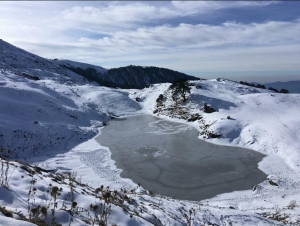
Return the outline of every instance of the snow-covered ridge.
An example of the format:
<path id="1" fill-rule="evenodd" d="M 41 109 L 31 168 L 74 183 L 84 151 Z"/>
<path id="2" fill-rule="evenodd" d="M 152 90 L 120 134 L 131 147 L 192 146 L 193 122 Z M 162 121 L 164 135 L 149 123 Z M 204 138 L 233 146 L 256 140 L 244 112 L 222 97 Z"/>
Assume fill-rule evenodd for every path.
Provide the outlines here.
<path id="1" fill-rule="evenodd" d="M 58 61 L 56 62 L 60 65 L 64 65 L 69 66 L 75 68 L 79 67 L 80 68 L 85 69 L 92 68 L 96 70 L 98 70 L 96 71 L 102 74 L 107 72 L 107 69 L 104 68 L 99 66 L 92 65 L 90 64 L 77 62 L 69 60 L 64 60 L 60 59 L 60 60 L 55 59 L 52 61 Z"/>
<path id="2" fill-rule="evenodd" d="M 106 69 L 102 67 L 68 60 L 64 60 L 52 59 L 54 60 L 45 59 L 9 44 L 2 40 L 0 40 L 0 59 L 1 61 L 0 68 L 28 78 L 37 79 L 43 78 L 45 76 L 55 78 L 61 81 L 70 81 L 83 82 L 92 81 L 104 86 L 126 88 L 143 88 L 150 84 L 168 82 L 172 82 L 180 78 L 194 80 L 198 78 L 165 68 L 151 67 L 131 66 L 110 69 Z"/>
<path id="3" fill-rule="evenodd" d="M 218 139 L 199 137 L 215 144 L 236 145 L 253 149 L 267 155 L 258 167 L 268 175 L 265 181 L 254 186 L 254 190 L 242 191 L 219 195 L 212 199 L 195 202 L 182 201 L 158 196 L 152 197 L 140 187 L 138 191 L 142 194 L 129 194 L 137 203 L 128 204 L 130 211 L 139 213 L 131 218 L 129 213 L 118 207 L 114 208 L 109 219 L 109 224 L 126 225 L 188 225 L 188 221 L 184 214 L 189 216 L 190 210 L 194 211 L 191 218 L 192 225 L 299 225 L 300 181 L 300 148 L 299 144 L 300 120 L 298 116 L 300 109 L 300 94 L 278 94 L 265 90 L 246 86 L 226 80 L 195 81 L 191 89 L 191 94 L 181 108 L 187 115 L 198 114 L 204 119 L 189 122 L 176 112 L 172 115 L 167 110 L 158 112 L 159 117 L 186 123 L 202 132 L 204 124 L 209 125 L 209 129 L 222 136 Z M 107 147 L 103 147 L 94 140 L 95 135 L 99 133 L 111 116 L 126 116 L 138 114 L 152 114 L 157 107 L 156 100 L 161 93 L 168 97 L 168 83 L 156 84 L 142 90 L 131 90 L 107 88 L 85 80 L 80 76 L 58 65 L 53 61 L 44 59 L 14 47 L 0 40 L 0 146 L 4 151 L 11 150 L 10 155 L 57 173 L 76 171 L 79 179 L 95 188 L 101 185 L 110 186 L 110 190 L 131 189 L 138 187 L 131 180 L 120 177 L 120 169 L 116 168 L 110 157 L 110 152 Z M 12 210 L 18 209 L 28 216 L 26 201 L 30 184 L 30 176 L 19 167 L 10 169 L 10 191 L 1 185 L 0 205 Z M 63 188 L 63 195 L 58 198 L 59 206 L 63 203 L 69 189 L 66 185 L 53 182 L 53 178 L 44 172 L 41 179 L 38 175 L 36 203 L 44 202 L 43 191 L 49 187 L 49 183 Z M 86 209 L 96 199 L 90 194 L 92 188 L 79 188 L 75 200 Z M 62 225 L 69 225 L 70 215 L 63 211 L 57 218 Z M 204 102 L 217 110 L 210 114 L 203 112 Z M 172 107 L 175 103 L 169 98 L 165 98 L 163 103 L 166 109 Z M 0 214 L 0 224 L 18 224 L 12 220 L 8 220 Z M 21 74 L 24 72 L 33 76 L 39 76 L 39 81 Z M 71 225 L 83 225 L 83 221 L 76 219 Z M 294 199 L 297 205 L 290 209 L 290 204 Z M 271 185 L 271 181 L 279 186 Z"/>
<path id="4" fill-rule="evenodd" d="M 45 59 L 36 55 L 14 46 L 0 39 L 0 68 L 2 71 L 11 72 L 17 75 L 25 77 L 37 77 L 37 79 L 49 78 L 58 80 L 62 82 L 69 81 L 73 81 L 80 82 L 84 79 L 79 75 L 62 67 L 55 62 L 51 60 Z"/>

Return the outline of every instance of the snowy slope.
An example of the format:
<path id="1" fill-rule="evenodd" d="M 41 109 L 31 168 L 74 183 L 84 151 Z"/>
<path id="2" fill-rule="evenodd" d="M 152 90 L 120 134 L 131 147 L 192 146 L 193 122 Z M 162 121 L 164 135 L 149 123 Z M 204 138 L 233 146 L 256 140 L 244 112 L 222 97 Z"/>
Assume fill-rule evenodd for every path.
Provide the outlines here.
<path id="1" fill-rule="evenodd" d="M 168 90 L 169 84 L 155 85 L 131 96 L 134 98 L 138 97 L 143 100 L 142 104 L 145 110 L 150 114 L 158 109 L 156 115 L 160 117 L 190 124 L 200 131 L 199 138 L 217 144 L 239 146 L 249 148 L 260 152 L 267 155 L 259 165 L 260 169 L 267 174 L 269 179 L 277 182 L 278 186 L 271 186 L 268 180 L 256 186 L 254 191 L 236 192 L 229 194 L 220 195 L 208 201 L 211 205 L 218 206 L 226 206 L 231 205 L 238 209 L 248 210 L 258 212 L 266 211 L 266 209 L 272 210 L 276 207 L 280 208 L 286 208 L 293 199 L 299 203 L 300 182 L 299 178 L 300 174 L 300 120 L 298 112 L 300 111 L 300 95 L 296 94 L 280 94 L 270 91 L 242 85 L 231 81 L 219 79 L 215 80 L 192 82 L 196 85 L 192 87 L 191 94 L 186 102 L 178 105 L 177 106 L 171 98 L 170 91 Z M 204 103 L 207 103 L 217 111 L 209 114 L 203 112 Z M 156 99 L 160 93 L 164 95 L 163 106 L 157 106 Z M 196 114 L 200 115 L 201 119 L 194 122 L 186 122 L 189 117 Z M 208 138 L 208 131 L 222 136 L 218 139 Z M 173 110 L 174 106 L 180 110 L 176 111 Z"/>
<path id="2" fill-rule="evenodd" d="M 79 82 L 83 81 L 83 77 L 79 75 L 62 67 L 54 61 L 45 59 L 36 55 L 14 46 L 0 39 L 0 69 L 5 72 L 5 71 L 13 73 L 20 76 L 27 77 L 37 77 L 38 79 L 49 78 L 54 79 L 58 81 L 65 82 L 67 81 L 74 82 L 74 81 Z"/>
<path id="3" fill-rule="evenodd" d="M 19 157 L 30 156 L 30 151 L 35 151 L 40 152 L 61 149 L 62 152 L 65 148 L 71 147 L 75 144 L 91 138 L 97 133 L 97 127 L 103 124 L 100 122 L 108 120 L 115 110 L 125 115 L 140 108 L 133 100 L 129 99 L 128 94 L 122 91 L 94 86 L 88 85 L 66 84 L 54 83 L 53 80 L 46 80 L 32 81 L 17 75 L 6 73 L 1 73 L 0 106 L 0 146 L 15 152 Z M 120 106 L 120 109 L 113 108 L 113 103 L 108 99 L 113 97 L 114 101 L 120 103 L 114 107 Z M 19 140 L 22 136 L 26 140 Z"/>
<path id="4" fill-rule="evenodd" d="M 86 218 L 94 215 L 89 205 L 104 203 L 103 191 L 99 193 L 100 199 L 96 198 L 95 188 L 109 186 L 108 190 L 119 192 L 111 204 L 112 210 L 108 218 L 108 225 L 189 225 L 300 225 L 299 207 L 300 199 L 300 169 L 299 162 L 300 150 L 299 141 L 300 119 L 298 115 L 300 108 L 300 94 L 279 94 L 225 80 L 194 81 L 190 95 L 185 103 L 179 103 L 175 111 L 171 110 L 175 103 L 171 98 L 168 90 L 169 84 L 156 84 L 142 90 L 113 89 L 99 86 L 94 83 L 87 83 L 77 74 L 62 69 L 62 74 L 54 72 L 55 63 L 18 49 L 12 48 L 9 44 L 1 42 L 1 53 L 0 84 L 0 137 L 1 155 L 9 150 L 11 159 L 16 157 L 33 165 L 32 167 L 12 161 L 8 171 L 8 188 L 2 175 L 0 189 L 0 207 L 4 206 L 14 212 L 14 218 L 18 217 L 18 210 L 28 217 L 28 191 L 36 187 L 35 195 L 30 197 L 30 203 L 32 207 L 39 205 L 48 205 L 51 197 L 47 191 L 56 186 L 63 189 L 57 199 L 58 207 L 55 217 L 57 222 L 67 226 L 72 218 L 70 212 L 66 211 L 72 206 L 70 186 L 65 172 L 76 172 L 75 200 L 83 212 L 75 215 L 71 225 L 87 225 Z M 186 123 L 199 130 L 199 138 L 212 143 L 247 147 L 267 155 L 259 164 L 259 168 L 268 175 L 268 179 L 255 186 L 254 190 L 242 191 L 219 195 L 211 199 L 194 202 L 174 199 L 157 195 L 153 196 L 135 184 L 129 179 L 122 178 L 111 157 L 109 149 L 96 142 L 94 138 L 101 130 L 110 117 L 144 114 L 151 114 L 158 108 L 156 100 L 160 93 L 165 96 L 163 103 L 156 115 L 171 120 Z M 15 223 L 13 219 L 8 219 L 0 214 L 0 223 L 8 224 L 31 225 L 23 222 Z M 205 102 L 217 111 L 210 114 L 203 112 Z M 38 76 L 39 81 L 21 75 L 23 71 Z M 191 115 L 199 114 L 202 118 L 193 122 L 187 122 Z M 220 139 L 208 138 L 208 131 L 221 135 Z M 49 208 L 47 218 L 48 223 L 52 220 Z M 40 171 L 37 166 L 44 169 L 52 171 Z M 1 161 L 1 165 L 7 166 L 6 161 Z M 294 199 L 296 203 L 294 207 L 290 205 Z M 269 181 L 275 182 L 278 186 L 271 185 Z M 32 179 L 37 180 L 32 188 Z M 38 63 L 33 63 L 36 58 Z"/>
<path id="5" fill-rule="evenodd" d="M 180 78 L 183 78 L 197 80 L 198 78 L 186 75 L 183 73 L 164 68 L 152 67 L 131 66 L 109 69 L 109 70 L 102 67 L 68 60 L 61 60 L 55 59 L 51 60 L 43 58 L 16 47 L 0 39 L 0 62 L 1 60 L 0 68 L 26 78 L 38 80 L 47 77 L 52 77 L 62 82 L 71 81 L 82 82 L 84 83 L 93 81 L 103 86 L 127 88 L 143 88 L 150 84 L 166 82 L 171 82 Z"/>
<path id="6" fill-rule="evenodd" d="M 99 74 L 102 74 L 107 72 L 107 69 L 106 69 L 102 67 L 89 64 L 78 62 L 73 61 L 69 60 L 63 60 L 59 59 L 61 60 L 53 60 L 56 61 L 60 65 L 76 68 L 81 68 L 85 70 L 89 68 L 95 69 Z"/>
<path id="7" fill-rule="evenodd" d="M 200 130 L 204 123 L 210 125 L 209 128 L 216 133 L 221 134 L 221 139 L 213 140 L 213 142 L 244 146 L 268 154 L 275 154 L 282 157 L 290 167 L 298 171 L 300 170 L 299 159 L 300 144 L 299 139 L 300 119 L 297 113 L 300 111 L 300 95 L 296 94 L 281 94 L 266 90 L 242 85 L 238 83 L 226 80 L 207 80 L 192 82 L 196 85 L 192 87 L 191 94 L 186 102 L 181 106 L 189 115 L 197 113 L 202 116 L 203 120 L 190 123 Z M 157 108 L 156 103 L 156 99 L 160 93 L 169 96 L 168 84 L 154 85 L 151 89 L 146 89 L 134 95 L 144 100 L 142 103 L 148 112 L 151 113 Z M 176 118 L 184 118 L 183 116 L 177 115 L 171 115 L 169 111 L 162 111 L 175 105 L 171 98 L 164 99 L 165 108 L 158 112 L 158 116 L 172 116 Z M 217 111 L 210 114 L 203 112 L 204 103 L 207 103 Z M 204 134 L 202 138 L 208 137 Z M 230 119 L 226 118 L 230 115 Z"/>

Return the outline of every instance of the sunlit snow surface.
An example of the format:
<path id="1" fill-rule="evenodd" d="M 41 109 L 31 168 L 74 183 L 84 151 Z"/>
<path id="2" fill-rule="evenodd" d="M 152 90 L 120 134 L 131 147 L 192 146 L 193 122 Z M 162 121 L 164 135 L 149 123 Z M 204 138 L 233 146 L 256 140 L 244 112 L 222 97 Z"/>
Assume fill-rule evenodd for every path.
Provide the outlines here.
<path id="1" fill-rule="evenodd" d="M 75 171 L 84 182 L 95 187 L 102 185 L 115 189 L 125 188 L 130 189 L 138 186 L 130 180 L 120 177 L 121 170 L 117 168 L 112 160 L 110 151 L 94 140 L 104 126 L 103 122 L 108 120 L 110 116 L 127 116 L 152 113 L 155 108 L 157 97 L 166 91 L 170 84 L 157 84 L 143 90 L 123 90 L 100 87 L 92 83 L 84 84 L 82 77 L 65 71 L 53 63 L 20 50 L 11 50 L 5 46 L 1 50 L 11 55 L 1 55 L 0 75 L 0 145 L 6 149 L 10 149 L 16 157 L 44 168 L 56 170 L 56 172 Z M 279 208 L 282 215 L 287 214 L 290 225 L 297 225 L 300 210 L 298 205 L 292 210 L 287 208 L 291 200 L 295 200 L 300 205 L 300 94 L 279 94 L 260 89 L 245 86 L 226 80 L 209 80 L 196 82 L 203 88 L 192 87 L 191 94 L 184 106 L 191 113 L 199 113 L 214 132 L 222 134 L 222 138 L 206 140 L 213 143 L 236 146 L 252 149 L 266 155 L 259 167 L 264 173 L 277 182 L 279 186 L 273 186 L 266 180 L 256 186 L 256 191 L 249 190 L 222 194 L 211 199 L 198 202 L 182 201 L 160 197 L 136 196 L 140 206 L 144 205 L 145 214 L 158 217 L 162 223 L 172 225 L 184 225 L 183 210 L 196 209 L 193 225 L 201 225 L 209 221 L 219 225 L 257 225 L 283 225 L 283 223 L 266 219 L 259 213 L 272 213 Z M 23 174 L 19 169 L 10 172 L 10 190 L 1 187 L 0 205 L 12 210 L 18 209 L 26 214 L 27 208 L 26 202 L 30 183 L 29 179 L 20 179 Z M 109 221 L 118 225 L 150 225 L 146 220 L 138 217 L 132 218 L 119 208 L 114 208 Z M 180 119 L 176 119 L 163 115 L 157 117 L 188 124 L 201 132 L 200 122 L 190 122 Z M 87 194 L 77 194 L 81 205 L 87 207 L 96 200 Z M 201 109 L 204 103 L 208 103 L 218 111 L 206 115 Z M 41 80 L 35 81 L 22 77 L 22 72 L 30 73 L 39 76 Z M 8 225 L 16 223 L 0 214 L 0 224 Z M 46 187 L 54 181 L 45 178 L 38 183 L 39 188 Z M 170 132 L 168 127 L 159 124 L 161 134 Z M 63 213 L 58 219 L 64 225 L 69 225 Z M 41 197 L 36 197 L 36 203 L 41 202 Z M 182 126 L 177 129 L 184 130 L 189 127 Z M 173 103 L 166 101 L 166 108 Z M 73 225 L 83 225 L 79 222 L 75 221 Z M 140 98 L 141 102 L 135 102 L 136 97 Z M 233 120 L 226 120 L 229 115 Z M 63 186 L 64 192 L 69 188 Z M 178 220 L 175 216 L 182 216 Z"/>

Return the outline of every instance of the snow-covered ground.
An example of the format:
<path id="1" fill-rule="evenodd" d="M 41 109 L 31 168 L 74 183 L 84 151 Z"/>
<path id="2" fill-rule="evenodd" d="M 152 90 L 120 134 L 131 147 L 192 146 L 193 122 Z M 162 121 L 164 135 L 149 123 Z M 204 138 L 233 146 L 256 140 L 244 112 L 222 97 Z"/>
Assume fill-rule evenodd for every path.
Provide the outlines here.
<path id="1" fill-rule="evenodd" d="M 86 225 L 96 218 L 90 204 L 104 206 L 107 185 L 114 195 L 106 205 L 113 207 L 107 219 L 107 224 L 128 225 L 283 225 L 300 225 L 300 116 L 300 94 L 280 94 L 242 85 L 231 81 L 220 79 L 194 82 L 190 95 L 185 103 L 179 103 L 174 111 L 174 103 L 168 90 L 169 84 L 156 84 L 142 90 L 128 90 L 105 88 L 92 83 L 85 84 L 83 79 L 72 73 L 62 76 L 51 69 L 28 69 L 27 65 L 11 67 L 3 63 L 0 69 L 0 139 L 1 155 L 9 150 L 10 159 L 18 159 L 31 164 L 34 168 L 12 161 L 6 175 L 6 162 L 2 161 L 0 196 L 0 206 L 12 211 L 15 218 L 23 214 L 28 217 L 28 210 L 39 205 L 49 207 L 46 219 L 51 223 L 51 211 L 53 198 L 50 194 L 54 186 L 62 189 L 57 197 L 57 206 L 55 214 L 55 221 L 68 226 L 73 217 L 72 225 Z M 199 130 L 199 138 L 216 144 L 246 147 L 267 155 L 258 166 L 269 177 L 252 190 L 221 194 L 211 199 L 196 202 L 177 200 L 168 197 L 154 196 L 128 179 L 121 178 L 119 172 L 110 156 L 109 149 L 96 142 L 95 138 L 110 118 L 143 114 L 152 114 L 157 108 L 156 100 L 161 93 L 165 96 L 159 111 L 155 115 L 166 119 L 188 124 Z M 67 172 L 75 172 L 77 180 L 73 193 L 78 209 L 76 215 L 72 208 L 71 187 Z M 4 217 L 0 212 L 0 225 L 30 225 L 32 224 Z M 39 80 L 33 80 L 21 74 L 24 70 L 28 73 L 38 72 Z M 205 102 L 217 111 L 209 114 L 203 112 Z M 219 139 L 209 138 L 204 131 L 222 135 Z M 199 114 L 202 118 L 193 122 L 187 122 L 188 117 Z M 95 189 L 102 185 L 104 189 L 96 194 Z M 40 171 L 38 167 L 51 171 Z M 20 54 L 24 59 L 28 56 Z"/>
<path id="2" fill-rule="evenodd" d="M 208 130 L 221 135 L 221 138 L 215 139 L 209 138 L 204 134 L 199 136 L 199 138 L 217 144 L 239 146 L 249 148 L 260 152 L 267 155 L 259 164 L 259 168 L 268 175 L 269 179 L 275 181 L 280 186 L 272 186 L 267 180 L 256 187 L 255 191 L 250 191 L 234 192 L 230 194 L 223 194 L 207 201 L 210 204 L 216 206 L 233 206 L 237 209 L 258 212 L 260 208 L 262 212 L 276 208 L 284 209 L 294 199 L 299 205 L 300 171 L 300 119 L 298 113 L 300 109 L 300 94 L 291 94 L 287 95 L 272 93 L 267 90 L 254 88 L 241 85 L 227 80 L 216 79 L 214 80 L 195 82 L 195 86 L 192 87 L 191 94 L 187 101 L 182 106 L 183 111 L 193 114 L 199 113 L 203 118 L 194 122 L 187 123 L 197 128 L 200 132 L 204 130 L 204 125 L 208 125 Z M 153 112 L 157 107 L 154 98 L 163 93 L 165 97 L 163 109 L 156 114 L 160 117 L 175 120 L 179 122 L 186 122 L 182 113 L 165 110 L 174 106 L 174 102 L 171 101 L 169 90 L 167 90 L 169 84 L 153 85 L 152 90 L 143 90 L 138 95 L 141 99 L 145 99 L 143 107 L 149 113 Z M 206 102 L 217 111 L 210 114 L 204 113 L 200 110 L 204 105 Z M 299 219 L 299 210 L 295 213 L 295 217 Z M 157 92 L 158 95 L 152 95 L 152 92 Z M 230 119 L 226 118 L 230 115 Z"/>

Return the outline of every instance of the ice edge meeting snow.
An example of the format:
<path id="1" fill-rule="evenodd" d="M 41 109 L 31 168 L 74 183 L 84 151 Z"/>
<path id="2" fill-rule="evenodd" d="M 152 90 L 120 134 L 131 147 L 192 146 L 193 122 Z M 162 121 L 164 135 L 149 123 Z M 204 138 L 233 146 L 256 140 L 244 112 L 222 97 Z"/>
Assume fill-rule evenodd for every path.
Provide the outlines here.
<path id="1" fill-rule="evenodd" d="M 248 86 L 224 79 L 193 81 L 189 96 L 186 101 L 176 108 L 172 107 L 175 103 L 170 94 L 169 83 L 155 84 L 141 90 L 135 89 L 119 89 L 104 87 L 92 82 L 60 65 L 58 61 L 44 59 L 1 41 L 0 88 L 0 140 L 2 148 L 11 150 L 14 156 L 35 164 L 31 167 L 12 161 L 15 166 L 9 168 L 8 189 L 1 185 L 0 206 L 12 211 L 13 216 L 17 217 L 16 209 L 29 218 L 30 214 L 27 209 L 28 191 L 33 190 L 37 195 L 29 197 L 29 203 L 32 208 L 37 204 L 48 204 L 49 200 L 45 192 L 53 187 L 61 188 L 60 197 L 52 192 L 52 197 L 57 197 L 57 203 L 60 208 L 56 209 L 55 220 L 64 225 L 84 225 L 87 219 L 77 215 L 73 218 L 66 210 L 74 205 L 70 198 L 70 180 L 63 173 L 73 171 L 77 172 L 75 191 L 76 195 L 75 200 L 77 205 L 91 212 L 95 201 L 95 188 L 108 185 L 117 201 L 125 200 L 123 205 L 115 202 L 107 220 L 109 224 L 126 225 L 144 225 L 153 224 L 188 225 L 189 219 L 183 216 L 193 213 L 191 220 L 194 225 L 214 224 L 219 225 L 299 225 L 300 156 L 299 137 L 300 123 L 298 115 L 300 106 L 300 94 L 282 94 L 267 90 Z M 199 138 L 216 144 L 246 147 L 267 155 L 257 167 L 269 176 L 261 183 L 254 186 L 253 190 L 239 191 L 219 195 L 211 199 L 197 202 L 182 201 L 153 194 L 134 184 L 131 180 L 120 177 L 120 169 L 117 169 L 110 157 L 110 151 L 95 141 L 95 137 L 109 118 L 142 114 L 154 114 L 165 119 L 188 124 L 199 130 Z M 0 224 L 8 224 L 33 225 L 28 223 L 8 218 L 0 214 Z M 208 114 L 203 111 L 205 102 L 216 111 Z M 223 135 L 219 138 L 206 138 L 211 132 Z M 87 69 L 86 64 L 76 63 L 79 68 Z M 185 118 L 191 116 L 196 120 L 188 122 Z M 161 93 L 164 97 L 161 102 L 157 100 Z M 46 218 L 51 223 L 51 211 Z M 115 195 L 112 190 L 120 190 Z M 5 173 L 2 182 L 6 183 Z M 104 191 L 98 190 L 103 197 Z M 124 190 L 128 191 L 125 199 Z M 99 201 L 104 204 L 104 199 Z"/>

